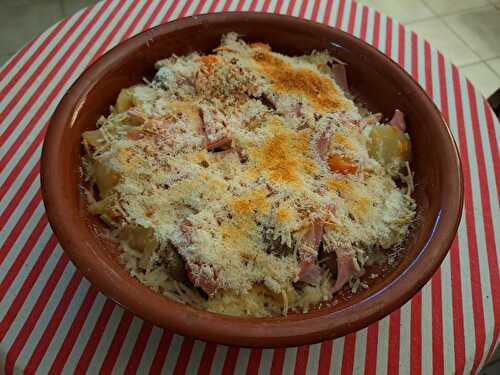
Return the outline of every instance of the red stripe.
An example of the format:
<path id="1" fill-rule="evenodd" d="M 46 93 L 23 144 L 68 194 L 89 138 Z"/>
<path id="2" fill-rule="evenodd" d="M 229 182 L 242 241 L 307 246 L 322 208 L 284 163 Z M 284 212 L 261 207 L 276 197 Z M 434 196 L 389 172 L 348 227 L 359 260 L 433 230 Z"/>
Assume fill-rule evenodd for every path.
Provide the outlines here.
<path id="1" fill-rule="evenodd" d="M 160 374 L 162 370 L 171 342 L 173 335 L 170 331 L 164 331 L 162 335 L 156 352 L 149 372 L 151 374 Z"/>
<path id="2" fill-rule="evenodd" d="M 332 12 L 332 0 L 327 0 L 324 16 L 322 22 L 328 25 L 330 25 L 330 21 Z"/>
<path id="3" fill-rule="evenodd" d="M 186 371 L 192 351 L 194 343 L 193 338 L 185 337 L 183 342 L 178 356 L 176 360 L 176 364 L 173 375 L 181 375 L 186 374 Z"/>
<path id="4" fill-rule="evenodd" d="M 252 0 L 249 6 L 249 10 L 251 11 L 255 10 L 258 0 Z"/>
<path id="5" fill-rule="evenodd" d="M 86 295 L 72 324 L 55 358 L 49 371 L 50 374 L 62 374 L 64 367 L 76 341 L 87 318 L 96 296 L 98 292 L 92 285 L 88 290 Z"/>
<path id="6" fill-rule="evenodd" d="M 484 327 L 484 320 L 482 302 L 482 294 L 479 269 L 477 242 L 475 224 L 471 174 L 470 169 L 470 162 L 468 156 L 468 148 L 465 130 L 464 112 L 462 100 L 458 69 L 456 66 L 452 66 L 453 83 L 457 113 L 458 130 L 464 178 L 464 192 L 465 214 L 467 226 L 467 236 L 469 256 L 471 289 L 472 293 L 472 303 L 475 332 L 475 342 L 474 365 L 477 366 L 481 359 L 483 353 L 485 336 Z"/>
<path id="7" fill-rule="evenodd" d="M 332 361 L 333 341 L 331 340 L 327 340 L 329 341 L 323 341 L 321 344 L 321 350 L 319 353 L 319 355 L 318 374 L 322 375 L 326 375 L 330 373 L 330 365 Z"/>
<path id="8" fill-rule="evenodd" d="M 438 270 L 433 277 L 431 286 L 432 300 L 432 346 L 433 372 L 439 374 L 444 373 L 443 333 L 442 297 L 441 269 Z"/>
<path id="9" fill-rule="evenodd" d="M 365 357 L 365 375 L 376 374 L 377 364 L 378 339 L 378 321 L 367 328 L 366 348 Z"/>
<path id="10" fill-rule="evenodd" d="M 24 56 L 27 52 L 31 50 L 31 48 L 34 44 L 42 35 L 43 34 L 39 34 L 26 45 L 17 53 L 16 53 L 12 59 L 0 68 L 0 81 L 4 79 L 12 70 Z M 38 50 L 38 49 L 33 51 L 33 54 L 36 55 Z"/>
<path id="11" fill-rule="evenodd" d="M 410 360 L 410 374 L 421 374 L 422 372 L 421 360 L 422 348 L 422 313 L 421 309 L 422 299 L 422 294 L 423 293 L 419 292 L 412 298 L 411 303 L 410 331 L 410 351 L 411 355 Z"/>
<path id="12" fill-rule="evenodd" d="M 271 0 L 265 0 L 264 5 L 263 3 L 262 11 L 264 12 L 268 12 Z"/>
<path id="13" fill-rule="evenodd" d="M 239 1 L 236 7 L 236 11 L 241 11 L 245 1 L 243 0 L 239 0 Z"/>
<path id="14" fill-rule="evenodd" d="M 393 25 L 393 21 L 391 17 L 387 17 L 386 24 L 386 37 L 385 54 L 391 58 L 392 58 L 392 39 Z"/>
<path id="15" fill-rule="evenodd" d="M 495 177 L 497 191 L 500 190 L 500 168 L 497 167 L 500 165 L 500 159 L 499 154 L 498 145 L 496 141 L 496 127 L 493 120 L 493 112 L 487 100 L 483 100 L 483 105 L 487 124 L 487 128 L 490 147 L 493 162 Z"/>
<path id="16" fill-rule="evenodd" d="M 248 363 L 247 370 L 247 375 L 257 375 L 259 371 L 260 363 L 261 361 L 262 349 L 251 349 L 251 351 Z"/>
<path id="17" fill-rule="evenodd" d="M 369 9 L 367 6 L 363 6 L 362 11 L 362 13 L 361 18 L 362 16 L 361 22 L 360 37 L 361 39 L 366 41 L 367 34 L 368 14 Z"/>
<path id="18" fill-rule="evenodd" d="M 200 14 L 202 10 L 206 3 L 206 0 L 201 0 L 196 7 L 194 11 L 194 14 Z M 230 4 L 230 1 L 229 2 Z"/>
<path id="19" fill-rule="evenodd" d="M 274 375 L 282 374 L 284 362 L 285 354 L 285 349 L 283 348 L 277 348 L 274 350 L 271 369 L 271 374 Z"/>
<path id="20" fill-rule="evenodd" d="M 101 337 L 106 327 L 113 310 L 116 305 L 109 299 L 107 299 L 103 306 L 103 307 L 97 321 L 87 342 L 84 350 L 81 355 L 74 372 L 76 374 L 85 374 L 97 349 Z"/>
<path id="21" fill-rule="evenodd" d="M 0 116 L 0 122 L 5 124 L 5 120 L 18 102 L 26 95 L 26 91 L 35 84 L 36 80 L 43 76 L 43 71 L 53 59 L 56 54 L 67 41 L 70 36 L 75 33 L 78 28 L 85 19 L 90 11 L 90 8 L 84 11 L 77 20 L 56 44 L 31 75 L 18 91 L 14 97 L 5 105 L 5 109 Z M 32 107 L 34 101 L 39 98 L 40 92 L 45 89 L 50 80 L 45 79 L 38 87 L 36 91 L 19 112 L 13 122 L 11 122 L 3 134 L 0 134 L 0 144 L 4 144 L 13 131 L 17 126 L 18 122 L 17 117 L 27 114 L 27 109 Z M 7 86 L 4 93 L 2 90 L 0 101 L 2 100 L 14 84 L 24 75 L 38 55 L 34 54 L 23 66 L 21 69 L 11 81 L 11 86 Z M 102 13 L 107 6 L 103 6 L 98 13 Z M 0 169 L 4 167 L 4 163 L 0 163 Z M 67 59 L 61 58 L 62 62 Z M 53 66 L 51 73 L 55 68 Z"/>
<path id="22" fill-rule="evenodd" d="M 434 97 L 432 79 L 432 66 L 431 57 L 430 46 L 428 42 L 424 40 L 424 50 L 425 72 L 425 89 L 427 93 L 429 96 Z"/>
<path id="23" fill-rule="evenodd" d="M 294 374 L 299 375 L 307 374 L 306 373 L 308 360 L 309 352 L 309 347 L 310 346 L 306 345 L 305 346 L 301 346 L 297 348 L 296 358 L 295 365 L 295 370 Z"/>
<path id="24" fill-rule="evenodd" d="M 217 346 L 216 344 L 209 342 L 208 344 L 207 342 L 203 353 L 198 371 L 198 375 L 206 375 L 210 374 L 210 372 L 215 354 Z"/>
<path id="25" fill-rule="evenodd" d="M 56 26 L 47 36 L 27 60 L 22 65 L 14 76 L 9 80 L 4 88 L 0 92 L 0 102 L 4 100 L 5 96 L 9 93 L 16 83 L 19 82 L 28 69 L 33 66 L 35 61 L 45 50 L 55 37 L 59 34 L 61 30 L 71 18 L 66 18 L 59 22 Z M 64 43 L 66 36 L 71 35 L 69 30 L 74 30 L 76 25 L 83 20 L 87 16 L 82 14 L 76 21 L 75 25 L 70 28 L 56 45 L 42 61 L 36 70 L 37 71 L 31 75 L 36 77 L 36 72 L 42 71 L 46 64 L 55 54 L 55 50 L 60 43 Z M 25 83 L 19 91 L 24 92 L 25 89 L 31 85 Z M 4 120 L 7 115 L 1 114 L 0 120 Z M 16 103 L 12 101 L 5 107 L 8 108 L 9 104 Z M 23 49 L 23 56 L 27 50 Z M 0 144 L 2 143 L 0 138 Z"/>
<path id="26" fill-rule="evenodd" d="M 227 351 L 227 352 L 224 364 L 222 371 L 222 375 L 231 375 L 235 373 L 235 369 L 239 354 L 239 348 L 237 347 L 229 347 Z"/>
<path id="27" fill-rule="evenodd" d="M 299 16 L 300 18 L 304 18 L 306 9 L 308 4 L 308 2 L 307 1 L 303 1 L 300 7 L 299 14 Z"/>
<path id="28" fill-rule="evenodd" d="M 344 0 L 340 0 L 338 5 L 337 16 L 335 26 L 336 27 L 340 29 L 343 21 L 344 10 L 345 6 L 345 2 Z"/>
<path id="29" fill-rule="evenodd" d="M 26 242 L 18 254 L 13 264 L 4 277 L 0 285 L 0 302 L 2 301 L 22 267 L 26 264 L 26 260 L 39 240 L 42 233 L 45 229 L 48 223 L 46 216 L 44 214 L 39 220 Z M 38 257 L 33 267 L 40 261 L 40 257 Z M 8 251 L 7 248 L 2 248 L 2 253 Z M 39 265 L 41 268 L 46 261 L 44 258 L 44 263 Z M 24 280 L 23 286 L 28 281 Z"/>
<path id="30" fill-rule="evenodd" d="M 219 1 L 220 0 L 213 0 L 211 4 L 207 13 L 211 13 L 215 12 L 216 9 L 218 5 Z M 182 11 L 181 13 L 183 13 Z"/>
<path id="31" fill-rule="evenodd" d="M 375 48 L 379 49 L 380 29 L 380 14 L 379 12 L 375 12 L 374 16 L 373 35 L 373 41 L 372 43 Z"/>
<path id="32" fill-rule="evenodd" d="M 154 9 L 150 15 L 143 28 L 142 31 L 149 29 L 152 25 L 154 20 L 155 20 L 159 13 L 161 8 L 165 5 L 166 1 L 167 0 L 162 0 L 160 1 L 159 1 Z M 171 8 L 170 6 L 169 10 Z"/>
<path id="33" fill-rule="evenodd" d="M 80 53 L 55 87 L 46 98 L 39 109 L 34 116 L 25 127 L 14 143 L 9 149 L 6 154 L 0 161 L 0 170 L 4 168 L 13 156 L 22 143 L 27 139 L 33 129 L 37 124 L 49 105 L 54 102 L 55 98 L 62 90 L 62 88 L 73 72 L 88 52 L 88 51 L 95 43 L 103 29 L 107 26 L 105 21 L 86 46 Z M 100 10 L 97 16 L 91 20 L 77 38 L 66 51 L 57 63 L 51 70 L 32 96 L 19 112 L 16 117 L 12 122 L 13 128 L 17 127 L 25 114 L 30 112 L 30 109 L 38 98 L 42 97 L 44 89 L 53 81 L 55 76 L 60 70 L 63 63 L 68 60 L 70 56 L 76 49 L 81 47 L 77 45 L 85 35 L 88 34 L 104 10 L 112 2 L 106 2 Z M 45 130 L 45 125 L 33 142 L 29 145 L 27 150 L 8 177 L 6 181 L 0 190 L 0 196 L 8 189 L 11 183 L 22 168 L 25 162 L 42 141 Z M 116 14 L 118 7 L 105 19 L 107 21 Z"/>
<path id="34" fill-rule="evenodd" d="M 282 3 L 283 5 L 283 0 L 277 0 L 276 3 L 275 7 L 273 12 L 276 13 L 281 13 Z"/>
<path id="35" fill-rule="evenodd" d="M 60 300 L 51 318 L 42 335 L 39 339 L 36 347 L 32 353 L 30 358 L 25 368 L 26 373 L 30 374 L 36 372 L 60 324 L 63 319 L 70 304 L 73 300 L 73 298 L 84 276 L 80 272 L 75 271 Z"/>
<path id="36" fill-rule="evenodd" d="M 68 262 L 68 258 L 61 255 L 50 277 L 49 278 L 28 317 L 24 322 L 23 326 L 7 353 L 6 358 L 5 369 L 6 373 L 12 373 L 14 367 L 18 357 L 25 344 L 32 332 L 42 313 L 46 306 L 48 301 L 61 277 Z M 51 237 L 51 244 L 47 246 L 55 246 L 56 243 L 55 238 Z M 1 332 L 3 337 L 3 329 Z"/>
<path id="37" fill-rule="evenodd" d="M 341 374 L 344 375 L 349 375 L 353 373 L 354 361 L 355 348 L 356 342 L 356 334 L 352 333 L 344 337 L 344 344 L 342 361 Z"/>
<path id="38" fill-rule="evenodd" d="M 483 214 L 483 218 L 482 222 L 484 226 L 486 248 L 488 255 L 488 261 L 491 287 L 492 291 L 495 322 L 497 323 L 495 326 L 498 327 L 498 321 L 500 314 L 500 296 L 499 291 L 500 277 L 499 275 L 494 226 L 492 218 L 492 208 L 493 204 L 490 201 L 489 186 L 486 174 L 486 164 L 484 154 L 484 149 L 481 137 L 480 126 L 485 126 L 479 122 L 478 113 L 478 104 L 476 100 L 475 91 L 469 81 L 467 85 L 472 112 L 473 134 L 476 147 L 476 155 L 478 167 L 479 179 L 481 190 L 481 201 Z M 500 168 L 500 163 L 494 164 L 494 170 Z M 494 192 L 496 188 L 490 187 Z M 489 113 L 488 107 L 485 111 Z M 487 122 L 486 126 L 490 126 Z M 492 128 L 495 125 L 491 124 Z"/>
<path id="39" fill-rule="evenodd" d="M 25 280 L 18 293 L 9 307 L 4 317 L 0 323 L 0 342 L 4 338 L 8 330 L 18 314 L 31 290 L 33 285 L 40 274 L 43 268 L 55 247 L 57 242 L 54 236 L 52 235 L 47 242 L 40 253 L 40 255 Z M 48 282 L 53 279 L 49 278 Z M 5 288 L 5 292 L 9 289 Z"/>
<path id="40" fill-rule="evenodd" d="M 123 310 L 123 314 L 119 324 L 115 332 L 112 342 L 107 350 L 105 358 L 100 368 L 99 373 L 102 374 L 111 374 L 115 365 L 117 359 L 126 337 L 133 319 L 134 315 L 130 312 L 126 310 Z"/>
<path id="41" fill-rule="evenodd" d="M 347 31 L 352 34 L 353 34 L 354 30 L 356 13 L 356 6 L 357 6 L 356 2 L 352 1 L 351 3 L 349 19 L 348 23 L 348 27 Z"/>
<path id="42" fill-rule="evenodd" d="M 402 24 L 399 24 L 398 37 L 398 62 L 400 66 L 404 67 L 405 63 L 405 35 L 406 33 Z"/>
<path id="43" fill-rule="evenodd" d="M 126 374 L 136 374 L 148 341 L 150 337 L 153 326 L 147 322 L 143 322 L 141 330 L 136 340 L 134 347 L 132 351 L 126 368 L 124 372 Z"/>
<path id="44" fill-rule="evenodd" d="M 3 262 L 13 247 L 17 240 L 20 234 L 23 230 L 41 201 L 40 189 L 38 189 L 25 209 L 18 221 L 5 240 L 2 246 L 2 250 L 0 253 L 0 267 L 3 263 Z M 27 249 L 24 251 L 29 252 L 31 249 Z M 0 296 L 2 296 L 2 292 L 0 292 Z M 19 253 L 22 254 L 23 252 Z"/>
<path id="45" fill-rule="evenodd" d="M 317 21 L 319 9 L 320 4 L 320 0 L 317 0 L 315 1 L 314 2 L 311 17 L 311 18 L 313 21 Z"/>
<path id="46" fill-rule="evenodd" d="M 457 236 L 451 246 L 449 254 L 450 260 L 450 271 L 452 298 L 454 342 L 454 360 L 456 373 L 463 373 L 465 364 L 465 347 L 463 311 L 461 274 L 460 269 L 460 249 Z M 439 81 L 441 105 L 441 109 L 444 117 L 450 123 L 446 75 L 444 59 L 442 54 L 438 52 L 438 61 Z"/>
<path id="47" fill-rule="evenodd" d="M 411 72 L 412 75 L 414 79 L 418 82 L 419 77 L 418 68 L 418 42 L 417 35 L 413 32 L 411 32 L 412 63 Z"/>
<path id="48" fill-rule="evenodd" d="M 288 7 L 286 11 L 287 16 L 288 15 L 291 15 L 293 11 L 295 6 L 296 0 L 291 0 L 289 3 Z"/>
<path id="49" fill-rule="evenodd" d="M 128 7 L 126 8 L 124 13 L 118 19 L 118 21 L 113 28 L 109 33 L 98 49 L 94 54 L 89 65 L 92 65 L 97 59 L 103 55 L 106 50 L 122 27 L 125 22 L 130 16 L 134 8 L 133 3 L 129 3 Z M 105 29 L 98 33 L 101 37 L 105 30 Z M 123 36 L 122 38 L 123 41 Z"/>
<path id="50" fill-rule="evenodd" d="M 399 373 L 400 342 L 400 334 L 401 314 L 401 310 L 399 309 L 390 314 L 389 321 L 388 353 L 388 374 L 394 375 Z"/>
<path id="51" fill-rule="evenodd" d="M 129 38 L 132 34 L 136 28 L 139 22 L 143 17 L 149 6 L 148 2 L 144 2 L 141 8 L 136 16 L 132 22 L 126 30 L 123 36 L 121 37 L 120 42 L 125 40 Z"/>

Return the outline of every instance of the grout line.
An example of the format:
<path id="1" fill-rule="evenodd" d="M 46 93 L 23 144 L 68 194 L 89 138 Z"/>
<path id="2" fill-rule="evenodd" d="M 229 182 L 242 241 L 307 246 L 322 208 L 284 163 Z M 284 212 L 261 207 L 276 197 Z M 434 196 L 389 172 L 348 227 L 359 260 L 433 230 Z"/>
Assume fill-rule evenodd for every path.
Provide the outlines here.
<path id="1" fill-rule="evenodd" d="M 443 17 L 455 15 L 462 13 L 466 13 L 480 9 L 484 8 L 488 8 L 492 6 L 497 6 L 497 8 L 499 4 L 492 3 L 480 5 L 478 6 L 472 6 L 474 7 L 458 10 L 452 11 L 448 13 L 442 13 L 444 14 L 437 13 L 431 8 L 429 4 L 429 0 L 422 0 L 428 7 L 431 11 L 433 13 L 438 17 L 442 18 Z"/>
<path id="2" fill-rule="evenodd" d="M 465 39 L 459 33 L 454 30 L 444 18 L 447 16 L 442 17 L 444 16 L 438 18 L 444 23 L 444 24 L 453 34 L 457 36 L 459 40 L 460 40 L 469 48 L 472 53 L 478 57 L 481 62 L 483 59 Z"/>

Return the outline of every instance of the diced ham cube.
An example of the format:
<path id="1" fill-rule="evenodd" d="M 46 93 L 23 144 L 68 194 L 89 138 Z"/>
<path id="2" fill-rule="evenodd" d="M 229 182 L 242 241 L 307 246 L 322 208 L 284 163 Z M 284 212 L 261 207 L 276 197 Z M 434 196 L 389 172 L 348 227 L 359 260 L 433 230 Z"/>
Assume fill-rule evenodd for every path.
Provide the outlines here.
<path id="1" fill-rule="evenodd" d="M 404 132 L 406 131 L 406 127 L 405 123 L 404 114 L 403 112 L 397 109 L 396 109 L 391 119 L 388 123 L 388 124 L 397 128 L 398 128 Z"/>

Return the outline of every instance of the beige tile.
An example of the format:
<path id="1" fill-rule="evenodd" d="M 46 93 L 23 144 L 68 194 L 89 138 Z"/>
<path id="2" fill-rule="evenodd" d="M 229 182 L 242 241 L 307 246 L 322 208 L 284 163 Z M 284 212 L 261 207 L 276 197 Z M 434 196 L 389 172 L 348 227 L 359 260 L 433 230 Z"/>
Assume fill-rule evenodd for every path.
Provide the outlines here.
<path id="1" fill-rule="evenodd" d="M 486 62 L 493 71 L 500 77 L 500 58 L 495 58 L 497 59 L 493 59 L 486 61 Z M 499 352 L 500 354 L 500 350 L 499 348 Z"/>
<path id="2" fill-rule="evenodd" d="M 433 14 L 427 5 L 421 0 L 360 0 L 359 2 L 379 10 L 388 15 L 404 23 L 428 18 L 433 16 Z"/>
<path id="3" fill-rule="evenodd" d="M 454 63 L 458 65 L 462 65 L 469 64 L 480 61 L 479 57 L 461 40 L 457 36 L 441 19 L 435 18 L 430 19 L 408 24 L 408 27 L 422 37 L 428 40 L 432 46 L 443 52 L 444 55 Z"/>
<path id="4" fill-rule="evenodd" d="M 488 59 L 500 56 L 500 9 L 491 6 L 472 11 L 449 16 L 444 18 L 445 22 L 476 52 L 482 59 Z"/>
<path id="5" fill-rule="evenodd" d="M 62 17 L 61 4 L 56 0 L 47 0 L 36 4 L 21 6 L 2 6 L 0 14 L 0 54 L 7 54 L 15 52 L 35 36 L 50 27 Z"/>
<path id="6" fill-rule="evenodd" d="M 461 72 L 465 75 L 480 92 L 487 97 L 497 90 L 500 86 L 500 77 L 496 75 L 490 67 L 485 63 L 481 62 L 481 63 L 465 66 L 460 68 Z"/>
<path id="7" fill-rule="evenodd" d="M 461 11 L 489 5 L 489 0 L 424 0 L 433 11 L 437 14 L 442 15 L 446 15 Z"/>
<path id="8" fill-rule="evenodd" d="M 86 7 L 97 2 L 97 0 L 91 1 L 93 0 L 62 0 L 62 4 L 63 12 L 64 16 L 69 16 Z"/>

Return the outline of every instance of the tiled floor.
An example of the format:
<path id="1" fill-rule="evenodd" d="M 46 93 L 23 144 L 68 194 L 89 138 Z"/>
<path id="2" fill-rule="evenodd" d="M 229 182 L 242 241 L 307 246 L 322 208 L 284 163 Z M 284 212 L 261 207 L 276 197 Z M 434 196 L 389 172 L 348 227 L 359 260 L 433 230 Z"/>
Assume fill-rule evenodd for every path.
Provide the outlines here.
<path id="1" fill-rule="evenodd" d="M 442 51 L 449 59 L 460 67 L 462 71 L 484 95 L 488 96 L 500 87 L 500 0 L 357 0 L 376 8 L 400 21 L 427 39 L 434 46 Z M 97 1 L 93 0 L 0 0 L 1 9 L 0 18 L 0 65 L 32 38 L 63 17 L 70 15 L 83 7 Z M 500 349 L 495 356 L 499 362 L 485 369 L 484 374 L 500 374 Z"/>

